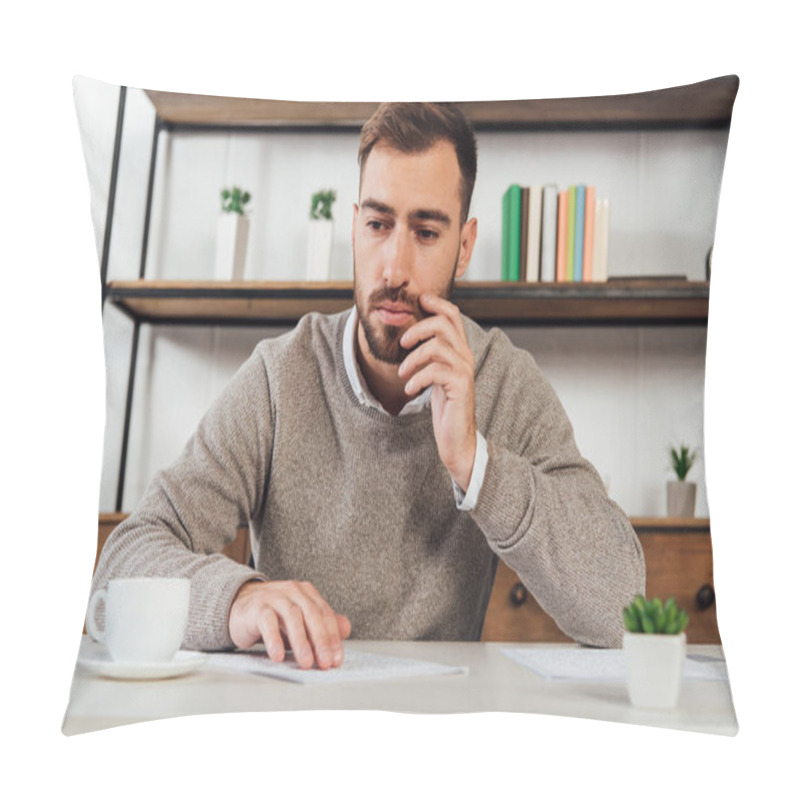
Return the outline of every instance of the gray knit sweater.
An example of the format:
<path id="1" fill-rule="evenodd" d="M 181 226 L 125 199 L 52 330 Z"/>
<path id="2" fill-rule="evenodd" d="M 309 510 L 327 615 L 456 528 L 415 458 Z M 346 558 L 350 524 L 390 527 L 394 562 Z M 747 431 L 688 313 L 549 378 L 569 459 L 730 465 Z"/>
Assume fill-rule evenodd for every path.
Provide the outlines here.
<path id="1" fill-rule="evenodd" d="M 113 532 L 104 549 L 91 588 L 96 590 L 118 575 L 181 575 L 192 579 L 190 619 L 183 647 L 199 650 L 233 647 L 227 628 L 228 611 L 241 584 L 255 577 L 306 580 L 314 584 L 334 610 L 350 618 L 353 638 L 479 640 L 499 555 L 519 575 L 535 598 L 566 634 L 583 643 L 616 647 L 622 643 L 621 608 L 644 589 L 644 563 L 638 539 L 621 509 L 609 499 L 594 468 L 579 455 L 565 411 L 529 353 L 514 347 L 500 330 L 484 331 L 468 318 L 463 321 L 475 361 L 476 421 L 488 444 L 489 458 L 477 506 L 470 512 L 457 510 L 450 477 L 438 457 L 429 410 L 396 418 L 359 404 L 347 379 L 341 342 L 348 313 L 329 316 L 309 314 L 287 335 L 261 342 L 202 420 L 177 462 L 157 475 L 135 512 Z M 256 573 L 218 553 L 244 521 L 249 523 Z"/>

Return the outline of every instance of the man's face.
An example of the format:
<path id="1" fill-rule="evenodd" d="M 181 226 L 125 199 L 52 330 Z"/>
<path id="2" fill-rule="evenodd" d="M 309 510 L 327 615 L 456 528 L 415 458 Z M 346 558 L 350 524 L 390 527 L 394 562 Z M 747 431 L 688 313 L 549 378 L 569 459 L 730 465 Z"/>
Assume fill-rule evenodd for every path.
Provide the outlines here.
<path id="1" fill-rule="evenodd" d="M 476 223 L 474 219 L 461 226 L 460 172 L 454 148 L 449 142 L 439 142 L 423 153 L 406 154 L 379 143 L 368 156 L 362 172 L 359 205 L 354 207 L 353 234 L 355 298 L 360 326 L 371 356 L 380 361 L 398 365 L 408 353 L 398 344 L 403 332 L 424 316 L 418 300 L 421 293 L 430 292 L 448 299 L 455 279 L 467 269 L 475 238 Z"/>

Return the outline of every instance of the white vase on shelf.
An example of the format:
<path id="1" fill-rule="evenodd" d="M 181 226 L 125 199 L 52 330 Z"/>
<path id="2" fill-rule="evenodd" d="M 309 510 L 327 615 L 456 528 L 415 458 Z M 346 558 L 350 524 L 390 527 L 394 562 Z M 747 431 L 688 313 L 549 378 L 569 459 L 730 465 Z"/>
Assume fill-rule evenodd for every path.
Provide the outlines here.
<path id="1" fill-rule="evenodd" d="M 697 484 L 693 482 L 683 481 L 668 481 L 667 486 L 667 516 L 672 517 L 685 518 L 694 517 L 695 513 L 696 497 Z"/>
<path id="2" fill-rule="evenodd" d="M 221 281 L 239 281 L 243 279 L 247 248 L 249 228 L 249 218 L 242 214 L 234 212 L 222 213 L 218 219 L 217 230 L 215 262 L 214 279 Z"/>
<path id="3" fill-rule="evenodd" d="M 329 281 L 331 272 L 331 260 L 333 240 L 333 220 L 323 219 L 314 219 L 309 222 L 306 279 L 310 281 Z"/>

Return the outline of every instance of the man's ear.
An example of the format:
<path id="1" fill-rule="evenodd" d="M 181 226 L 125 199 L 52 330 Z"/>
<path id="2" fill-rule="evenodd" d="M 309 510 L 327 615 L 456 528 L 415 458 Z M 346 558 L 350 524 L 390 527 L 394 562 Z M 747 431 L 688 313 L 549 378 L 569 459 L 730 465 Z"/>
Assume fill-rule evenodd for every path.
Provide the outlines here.
<path id="1" fill-rule="evenodd" d="M 463 224 L 460 234 L 460 242 L 459 255 L 455 275 L 458 278 L 462 277 L 466 270 L 470 262 L 477 235 L 477 218 L 472 218 Z"/>
<path id="2" fill-rule="evenodd" d="M 355 247 L 355 238 L 356 224 L 359 208 L 358 204 L 354 202 L 353 207 L 353 218 L 351 236 L 351 245 L 354 250 Z"/>

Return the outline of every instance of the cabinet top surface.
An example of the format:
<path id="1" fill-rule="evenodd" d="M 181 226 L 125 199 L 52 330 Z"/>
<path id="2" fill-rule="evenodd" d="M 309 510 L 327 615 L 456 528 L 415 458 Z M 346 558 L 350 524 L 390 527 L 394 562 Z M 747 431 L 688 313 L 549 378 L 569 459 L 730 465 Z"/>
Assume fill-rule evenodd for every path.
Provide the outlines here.
<path id="1" fill-rule="evenodd" d="M 659 127 L 684 126 L 725 126 L 729 124 L 739 83 L 738 76 L 729 75 L 688 85 L 637 93 L 588 97 L 493 101 L 456 102 L 477 129 L 530 128 L 555 126 L 578 127 L 586 126 Z M 351 129 L 360 127 L 378 106 L 378 102 L 309 102 L 201 95 L 145 90 L 160 119 L 173 126 L 186 126 L 336 128 Z"/>

